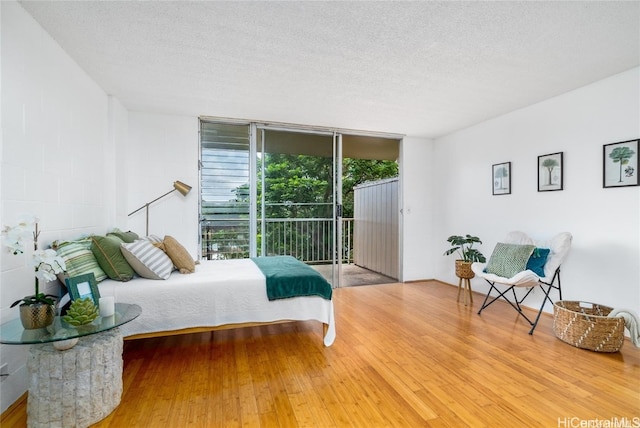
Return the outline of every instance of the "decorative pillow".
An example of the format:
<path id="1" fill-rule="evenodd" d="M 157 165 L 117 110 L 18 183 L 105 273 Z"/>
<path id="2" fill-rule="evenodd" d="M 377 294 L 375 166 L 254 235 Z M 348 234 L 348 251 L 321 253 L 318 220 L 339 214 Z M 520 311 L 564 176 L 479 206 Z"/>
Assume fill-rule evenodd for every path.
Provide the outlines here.
<path id="1" fill-rule="evenodd" d="M 180 273 L 185 274 L 195 272 L 195 262 L 187 250 L 174 238 L 168 235 L 166 235 L 163 242 L 163 249 L 167 254 Z"/>
<path id="2" fill-rule="evenodd" d="M 521 245 L 515 244 L 497 243 L 490 258 L 486 268 L 486 272 L 494 274 L 504 278 L 509 278 L 526 269 L 527 262 L 531 255 L 535 247 L 534 245 Z"/>
<path id="3" fill-rule="evenodd" d="M 66 273 L 69 277 L 73 277 L 84 274 L 93 273 L 98 283 L 107 278 L 107 275 L 98 263 L 94 255 L 90 249 L 91 240 L 86 239 L 79 241 L 71 241 L 58 243 L 56 252 L 64 261 L 66 265 Z"/>
<path id="4" fill-rule="evenodd" d="M 131 243 L 140 238 L 139 237 L 135 232 L 130 231 L 124 232 L 118 229 L 115 229 L 108 233 L 107 232 L 107 236 L 115 236 L 119 238 L 124 242 L 127 243 Z"/>
<path id="5" fill-rule="evenodd" d="M 91 249 L 91 241 L 90 237 L 86 236 L 72 241 L 60 240 L 55 240 L 50 244 L 51 248 L 57 251 L 57 249 L 64 245 L 71 243 L 79 244 L 89 250 Z"/>
<path id="6" fill-rule="evenodd" d="M 542 278 L 546 277 L 545 276 L 544 269 L 550 249 L 542 248 L 535 248 L 527 262 L 526 269 L 533 271 L 537 275 Z"/>
<path id="7" fill-rule="evenodd" d="M 163 241 L 161 238 L 155 235 L 147 235 L 149 236 L 141 237 L 140 239 L 148 241 L 154 243 L 162 243 Z"/>
<path id="8" fill-rule="evenodd" d="M 120 246 L 123 242 L 121 239 L 115 236 L 91 236 L 92 244 L 91 249 L 100 266 L 111 279 L 119 281 L 127 281 L 134 277 L 135 272 L 121 253 Z"/>
<path id="9" fill-rule="evenodd" d="M 150 279 L 168 279 L 173 269 L 173 264 L 171 260 L 161 249 L 157 248 L 149 241 L 140 239 L 132 243 L 125 243 L 121 244 L 121 250 L 123 255 L 139 276 Z"/>

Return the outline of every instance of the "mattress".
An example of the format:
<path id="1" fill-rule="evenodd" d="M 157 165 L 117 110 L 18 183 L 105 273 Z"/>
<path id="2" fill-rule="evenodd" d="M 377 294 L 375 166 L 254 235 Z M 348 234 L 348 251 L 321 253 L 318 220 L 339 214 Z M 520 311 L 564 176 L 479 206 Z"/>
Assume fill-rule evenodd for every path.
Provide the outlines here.
<path id="1" fill-rule="evenodd" d="M 99 283 L 100 296 L 114 296 L 116 302 L 139 304 L 143 312 L 136 320 L 119 327 L 124 336 L 178 330 L 197 327 L 215 327 L 224 325 L 254 322 L 261 323 L 290 320 L 295 321 L 315 320 L 328 325 L 323 342 L 327 347 L 333 343 L 336 335 L 333 302 L 318 296 L 295 297 L 268 301 L 265 276 L 251 259 L 236 259 L 232 260 L 213 260 L 203 261 L 197 265 L 195 273 L 184 275 L 175 270 L 167 280 L 153 280 L 141 278 L 135 278 L 127 282 L 106 280 Z"/>

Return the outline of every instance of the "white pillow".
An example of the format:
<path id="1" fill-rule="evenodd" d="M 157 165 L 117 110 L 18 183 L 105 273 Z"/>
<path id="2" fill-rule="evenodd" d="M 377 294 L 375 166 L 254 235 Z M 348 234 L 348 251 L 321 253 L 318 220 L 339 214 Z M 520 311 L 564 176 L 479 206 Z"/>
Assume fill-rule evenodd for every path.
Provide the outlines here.
<path id="1" fill-rule="evenodd" d="M 172 261 L 163 251 L 155 247 L 149 240 L 140 239 L 130 243 L 125 243 L 121 244 L 121 252 L 127 261 L 139 276 L 150 279 L 168 279 L 174 267 Z"/>

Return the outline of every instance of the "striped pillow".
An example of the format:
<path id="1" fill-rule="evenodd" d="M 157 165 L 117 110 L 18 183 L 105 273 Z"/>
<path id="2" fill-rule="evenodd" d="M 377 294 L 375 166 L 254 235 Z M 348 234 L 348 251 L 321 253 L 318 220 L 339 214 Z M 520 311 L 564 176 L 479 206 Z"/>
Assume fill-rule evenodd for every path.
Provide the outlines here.
<path id="1" fill-rule="evenodd" d="M 90 240 L 84 240 L 82 241 L 76 241 L 64 242 L 59 245 L 56 250 L 57 254 L 63 259 L 66 265 L 66 272 L 69 277 L 73 277 L 89 273 L 93 273 L 97 282 L 103 281 L 108 276 L 99 265 L 92 251 L 89 249 L 91 242 Z"/>
<path id="2" fill-rule="evenodd" d="M 130 243 L 125 243 L 121 244 L 121 251 L 125 258 L 138 275 L 145 278 L 152 279 L 168 279 L 173 269 L 173 264 L 170 258 L 163 251 L 156 247 L 149 241 L 141 239 Z"/>

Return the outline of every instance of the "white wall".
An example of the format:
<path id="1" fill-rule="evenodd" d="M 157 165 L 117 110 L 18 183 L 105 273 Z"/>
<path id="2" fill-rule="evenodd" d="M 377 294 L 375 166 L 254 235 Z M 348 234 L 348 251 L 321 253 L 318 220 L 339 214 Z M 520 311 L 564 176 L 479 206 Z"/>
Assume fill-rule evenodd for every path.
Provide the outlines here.
<path id="1" fill-rule="evenodd" d="M 434 177 L 431 173 L 433 162 L 433 142 L 428 139 L 409 137 L 404 137 L 400 149 L 400 178 L 402 217 L 400 237 L 402 267 L 400 275 L 402 281 L 410 281 L 434 278 L 436 273 L 434 263 L 437 245 L 434 241 L 434 232 L 435 216 L 438 206 L 433 203 L 433 189 Z"/>
<path id="2" fill-rule="evenodd" d="M 111 206 L 107 208 L 108 220 L 108 225 L 119 228 L 126 231 L 128 222 L 126 209 L 128 176 L 124 165 L 126 165 L 128 141 L 128 112 L 117 99 L 113 97 L 109 97 L 108 126 L 108 143 L 106 149 L 105 160 L 105 164 L 109 164 L 108 168 L 113 179 L 110 183 L 112 187 L 109 194 L 109 200 L 113 200 L 116 202 Z"/>
<path id="3" fill-rule="evenodd" d="M 17 3 L 4 1 L 0 3 L 1 17 L 1 104 L 2 108 L 1 225 L 13 225 L 21 213 L 38 215 L 42 232 L 39 240 L 40 248 L 44 248 L 56 239 L 72 238 L 93 233 L 103 233 L 111 222 L 110 207 L 114 206 L 113 196 L 115 189 L 112 178 L 115 172 L 113 163 L 105 164 L 104 157 L 115 155 L 108 144 L 108 97 L 67 55 L 57 44 Z M 29 263 L 30 253 L 14 256 L 3 248 L 0 252 L 0 321 L 5 322 L 18 317 L 18 308 L 8 308 L 13 301 L 33 293 L 34 275 Z M 0 345 L 0 364 L 8 363 L 10 376 L 0 383 L 1 412 L 26 391 L 26 346 Z"/>
<path id="4" fill-rule="evenodd" d="M 162 237 L 169 235 L 177 239 L 195 259 L 198 253 L 198 235 L 199 231 L 198 216 L 199 175 L 198 170 L 199 146 L 198 119 L 194 117 L 160 115 L 134 112 L 130 112 L 128 119 L 128 142 L 126 148 L 123 174 L 127 176 L 126 197 L 126 214 L 130 213 L 139 207 L 173 189 L 173 182 L 179 180 L 193 187 L 192 191 L 185 197 L 176 191 L 149 206 L 149 233 Z M 145 212 L 142 210 L 128 218 L 127 228 L 141 235 L 145 233 Z"/>
<path id="5" fill-rule="evenodd" d="M 441 254 L 447 247 L 446 238 L 452 234 L 475 234 L 483 240 L 482 250 L 488 259 L 495 244 L 511 230 L 522 230 L 538 238 L 546 238 L 561 231 L 570 231 L 574 237 L 572 250 L 562 270 L 563 298 L 567 300 L 584 300 L 619 307 L 628 307 L 640 313 L 640 187 L 602 189 L 603 145 L 640 137 L 640 69 L 636 68 L 582 88 L 435 140 L 433 179 L 436 184 L 433 204 L 436 209 L 436 218 L 434 223 L 436 252 Z M 537 192 L 537 156 L 564 151 L 564 191 Z M 491 165 L 508 161 L 512 162 L 512 195 L 492 196 L 491 179 Z M 454 257 L 438 257 L 435 277 L 457 285 L 453 269 Z M 474 279 L 472 285 L 475 290 L 486 292 L 487 288 L 480 279 Z"/>

